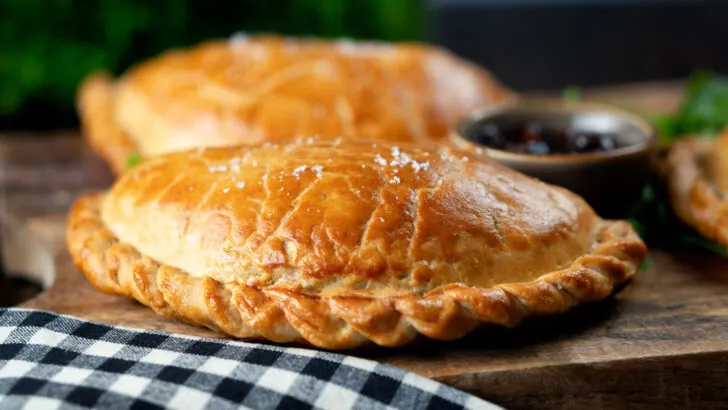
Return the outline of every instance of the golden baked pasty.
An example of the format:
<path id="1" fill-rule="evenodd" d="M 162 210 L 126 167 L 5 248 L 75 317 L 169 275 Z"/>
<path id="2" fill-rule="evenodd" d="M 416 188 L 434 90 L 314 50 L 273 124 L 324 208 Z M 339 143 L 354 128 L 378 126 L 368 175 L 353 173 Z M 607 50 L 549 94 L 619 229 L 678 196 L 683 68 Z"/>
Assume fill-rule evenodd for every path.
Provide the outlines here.
<path id="1" fill-rule="evenodd" d="M 697 230 L 701 235 L 718 243 L 728 249 L 728 128 L 723 133 L 714 139 L 695 137 L 684 138 L 675 143 L 670 148 L 663 164 L 663 168 L 673 209 L 675 213 L 683 222 Z"/>
<path id="2" fill-rule="evenodd" d="M 273 36 L 252 36 L 205 43 L 186 50 L 171 51 L 133 68 L 117 81 L 104 74 L 92 74 L 79 85 L 78 108 L 85 136 L 94 150 L 107 160 L 115 171 L 122 172 L 130 152 L 144 157 L 199 147 L 236 145 L 260 142 L 287 142 L 295 138 L 348 139 L 403 141 L 438 140 L 447 137 L 450 129 L 475 109 L 513 100 L 514 95 L 500 84 L 489 72 L 442 49 L 423 45 L 282 38 Z"/>
<path id="3" fill-rule="evenodd" d="M 409 343 L 418 333 L 434 339 L 456 339 L 485 323 L 512 326 L 529 316 L 563 312 L 580 303 L 603 299 L 630 281 L 646 255 L 646 247 L 627 222 L 601 220 L 581 198 L 566 190 L 539 182 L 502 166 L 484 156 L 475 159 L 460 151 L 420 149 L 408 144 L 321 141 L 312 143 L 270 144 L 179 152 L 147 159 L 123 175 L 108 192 L 81 197 L 70 212 L 66 242 L 75 263 L 97 289 L 134 298 L 160 313 L 241 338 L 264 338 L 277 342 L 305 341 L 326 349 L 352 348 L 371 341 L 384 347 Z"/>

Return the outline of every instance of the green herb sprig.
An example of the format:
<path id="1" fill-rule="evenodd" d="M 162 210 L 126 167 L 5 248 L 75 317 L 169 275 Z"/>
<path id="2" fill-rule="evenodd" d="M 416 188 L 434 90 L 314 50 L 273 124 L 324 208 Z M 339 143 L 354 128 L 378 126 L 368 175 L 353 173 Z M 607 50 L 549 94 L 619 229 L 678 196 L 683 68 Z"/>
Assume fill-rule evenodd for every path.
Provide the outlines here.
<path id="1" fill-rule="evenodd" d="M 575 103 L 581 101 L 581 89 L 577 86 L 572 85 L 565 88 L 562 93 L 562 98 L 564 102 L 571 103 Z"/>
<path id="2" fill-rule="evenodd" d="M 694 135 L 708 137 L 712 137 L 728 125 L 728 77 L 719 76 L 709 71 L 699 71 L 692 75 L 687 85 L 685 96 L 680 108 L 676 113 L 657 117 L 653 120 L 663 141 L 670 142 L 687 135 Z"/>
<path id="3" fill-rule="evenodd" d="M 141 156 L 137 153 L 132 153 L 127 156 L 126 161 L 127 168 L 131 168 L 137 165 L 141 160 Z"/>

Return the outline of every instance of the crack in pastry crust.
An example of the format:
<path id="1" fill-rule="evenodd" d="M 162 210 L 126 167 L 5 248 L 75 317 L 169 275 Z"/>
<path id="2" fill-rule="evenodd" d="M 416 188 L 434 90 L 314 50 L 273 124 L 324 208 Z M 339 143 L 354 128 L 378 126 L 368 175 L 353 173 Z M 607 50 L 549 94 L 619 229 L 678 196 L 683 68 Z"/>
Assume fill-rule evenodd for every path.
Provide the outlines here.
<path id="1" fill-rule="evenodd" d="M 67 244 L 75 264 L 95 287 L 103 292 L 131 297 L 164 316 L 173 317 L 239 338 L 266 339 L 279 343 L 306 342 L 325 349 L 349 349 L 371 342 L 384 346 L 399 346 L 411 341 L 419 334 L 436 339 L 449 340 L 462 337 L 479 326 L 489 324 L 512 327 L 527 317 L 565 312 L 577 304 L 604 299 L 632 280 L 646 253 L 646 248 L 627 222 L 601 221 L 591 253 L 580 256 L 564 269 L 543 275 L 530 282 L 501 284 L 487 288 L 454 283 L 443 285 L 424 293 L 411 292 L 396 296 L 369 296 L 340 294 L 332 296 L 306 293 L 277 285 L 258 287 L 222 282 L 209 277 L 192 276 L 177 268 L 159 263 L 128 244 L 119 241 L 102 221 L 100 210 L 103 194 L 90 194 L 79 199 L 70 212 L 67 234 Z"/>
<path id="2" fill-rule="evenodd" d="M 707 238 L 715 241 L 723 247 L 728 248 L 728 199 L 718 185 L 717 175 L 710 175 L 718 170 L 715 166 L 720 165 L 709 161 L 722 161 L 724 166 L 728 159 L 721 150 L 728 148 L 728 134 L 724 134 L 715 140 L 696 137 L 685 138 L 675 143 L 670 148 L 662 166 L 662 170 L 665 177 L 672 207 L 677 216 L 685 223 L 694 228 L 702 235 Z M 726 144 L 722 149 L 718 144 Z M 712 171 L 710 165 L 714 165 Z"/>
<path id="3" fill-rule="evenodd" d="M 324 139 L 346 138 L 428 142 L 448 139 L 449 129 L 475 109 L 513 101 L 516 97 L 486 70 L 436 47 L 413 44 L 393 44 L 280 38 L 273 36 L 254 36 L 250 38 L 208 42 L 185 50 L 172 50 L 132 68 L 117 80 L 104 73 L 93 73 L 80 84 L 77 103 L 85 137 L 95 151 L 107 161 L 117 174 L 125 170 L 127 158 L 133 153 L 149 156 L 198 147 L 246 144 L 268 141 L 281 142 L 318 135 Z"/>

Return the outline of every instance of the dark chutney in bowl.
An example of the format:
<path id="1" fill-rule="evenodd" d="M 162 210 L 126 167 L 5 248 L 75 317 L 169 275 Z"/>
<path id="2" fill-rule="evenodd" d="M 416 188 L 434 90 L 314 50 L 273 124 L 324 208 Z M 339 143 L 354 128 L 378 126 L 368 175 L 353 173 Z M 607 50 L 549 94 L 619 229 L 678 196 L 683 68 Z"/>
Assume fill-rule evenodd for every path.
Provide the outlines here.
<path id="1" fill-rule="evenodd" d="M 536 155 L 571 154 L 575 155 L 589 153 L 604 152 L 619 148 L 623 146 L 613 133 L 602 133 L 578 130 L 573 128 L 559 129 L 544 126 L 537 122 L 531 122 L 520 126 L 502 127 L 494 123 L 485 123 L 473 136 L 473 141 L 491 148 L 516 153 Z"/>
<path id="2" fill-rule="evenodd" d="M 624 215 L 639 198 L 652 170 L 652 160 L 656 145 L 655 131 L 649 121 L 627 111 L 609 105 L 544 100 L 540 101 L 525 101 L 510 105 L 493 108 L 476 113 L 458 128 L 458 135 L 454 137 L 457 146 L 482 146 L 493 159 L 518 171 L 552 184 L 562 186 L 582 196 L 604 217 L 619 217 Z"/>

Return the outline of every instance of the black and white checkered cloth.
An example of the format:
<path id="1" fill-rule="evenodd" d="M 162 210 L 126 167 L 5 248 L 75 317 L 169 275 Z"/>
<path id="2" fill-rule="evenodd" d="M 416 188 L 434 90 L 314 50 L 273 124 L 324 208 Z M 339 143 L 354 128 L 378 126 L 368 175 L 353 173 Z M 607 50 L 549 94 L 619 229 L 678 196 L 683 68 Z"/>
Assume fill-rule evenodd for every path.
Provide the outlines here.
<path id="1" fill-rule="evenodd" d="M 190 410 L 235 408 L 276 409 L 320 408 L 327 409 L 377 409 L 381 408 L 424 409 L 498 409 L 494 405 L 429 379 L 386 365 L 363 359 L 313 350 L 201 338 L 120 328 L 41 311 L 20 309 L 0 309 L 0 409 L 27 409 L 31 410 L 88 408 L 119 409 L 173 408 Z"/>

